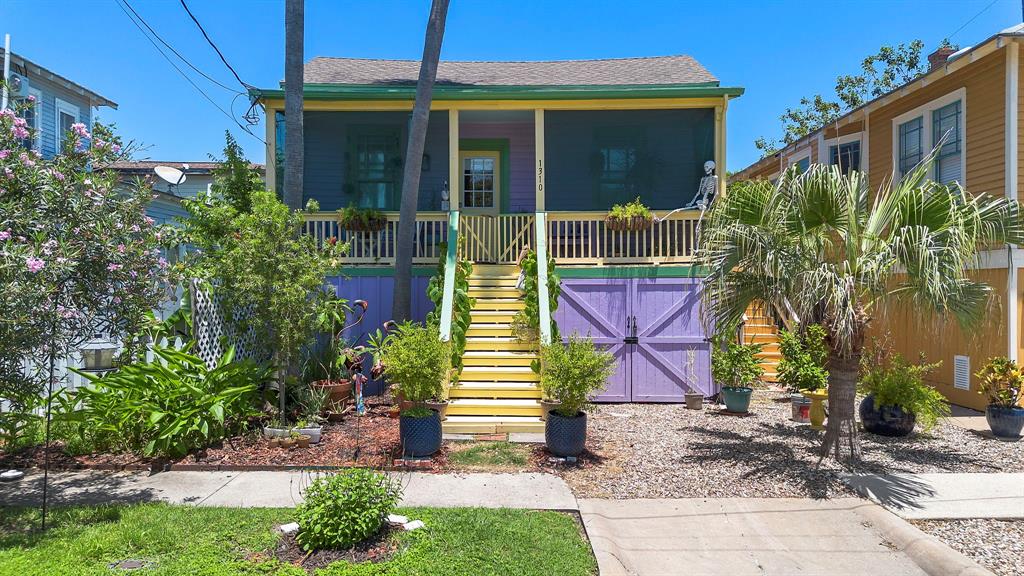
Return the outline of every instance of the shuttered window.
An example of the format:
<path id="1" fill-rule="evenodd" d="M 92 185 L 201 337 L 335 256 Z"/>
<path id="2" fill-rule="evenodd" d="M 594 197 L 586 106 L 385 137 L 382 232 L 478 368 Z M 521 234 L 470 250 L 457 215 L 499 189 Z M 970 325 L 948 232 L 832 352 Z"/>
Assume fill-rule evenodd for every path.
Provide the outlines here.
<path id="1" fill-rule="evenodd" d="M 899 125 L 899 166 L 900 178 L 911 172 L 916 165 L 920 163 L 923 157 L 923 117 L 918 117 Z"/>
<path id="2" fill-rule="evenodd" d="M 949 184 L 962 181 L 961 167 L 962 163 L 962 141 L 961 102 L 958 100 L 932 112 L 933 127 L 932 131 L 933 147 L 941 146 L 936 159 L 935 168 L 935 180 L 943 184 Z"/>

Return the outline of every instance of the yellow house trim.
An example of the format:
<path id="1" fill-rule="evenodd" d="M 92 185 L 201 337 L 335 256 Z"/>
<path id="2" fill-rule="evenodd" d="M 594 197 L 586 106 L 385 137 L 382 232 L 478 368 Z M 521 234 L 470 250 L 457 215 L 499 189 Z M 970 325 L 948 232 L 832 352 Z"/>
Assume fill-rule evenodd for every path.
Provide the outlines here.
<path id="1" fill-rule="evenodd" d="M 559 110 L 612 110 L 713 108 L 722 104 L 724 98 L 712 97 L 710 98 L 665 98 L 586 100 L 438 100 L 432 101 L 431 110 L 441 111 L 448 110 L 534 110 L 538 109 Z M 314 111 L 411 111 L 413 106 L 413 101 L 369 100 L 305 100 L 303 110 Z M 267 99 L 264 103 L 268 117 L 275 111 L 284 109 L 284 99 Z"/>

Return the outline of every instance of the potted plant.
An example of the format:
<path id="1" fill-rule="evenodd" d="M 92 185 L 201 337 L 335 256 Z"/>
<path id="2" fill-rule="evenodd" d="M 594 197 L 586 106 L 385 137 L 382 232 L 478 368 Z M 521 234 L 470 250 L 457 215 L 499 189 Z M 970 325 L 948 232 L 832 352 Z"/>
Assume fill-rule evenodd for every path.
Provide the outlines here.
<path id="1" fill-rule="evenodd" d="M 994 357 L 975 375 L 982 381 L 978 392 L 988 397 L 989 403 L 986 409 L 986 419 L 993 434 L 1002 438 L 1019 438 L 1024 427 L 1024 409 L 1021 405 L 1024 394 L 1024 374 L 1016 362 L 1005 357 Z"/>
<path id="2" fill-rule="evenodd" d="M 865 431 L 883 436 L 898 437 L 906 436 L 913 432 L 916 423 L 920 423 L 924 431 L 932 428 L 941 418 L 949 415 L 950 409 L 942 394 L 924 382 L 924 376 L 938 367 L 940 363 L 926 364 L 922 362 L 915 364 L 908 362 L 898 353 L 886 361 L 888 354 L 870 353 L 864 356 L 861 379 L 858 385 L 858 392 L 865 395 L 859 406 L 859 414 Z"/>
<path id="3" fill-rule="evenodd" d="M 759 344 L 751 344 L 743 345 L 730 341 L 723 345 L 716 343 L 712 345 L 712 376 L 721 387 L 721 396 L 728 412 L 743 414 L 747 413 L 754 385 L 764 373 L 757 356 L 763 346 Z"/>
<path id="4" fill-rule="evenodd" d="M 322 302 L 316 312 L 315 323 L 317 331 L 327 336 L 327 342 L 312 349 L 305 362 L 304 381 L 309 382 L 312 389 L 327 394 L 328 400 L 322 407 L 323 414 L 332 413 L 341 413 L 352 391 L 352 383 L 348 377 L 349 369 L 353 362 L 361 360 L 361 356 L 352 348 L 345 346 L 341 333 L 348 314 L 352 310 L 347 300 L 339 298 L 329 298 Z"/>
<path id="5" fill-rule="evenodd" d="M 295 431 L 290 431 L 288 437 L 282 438 L 280 439 L 280 443 L 281 447 L 287 449 L 291 449 L 295 447 L 297 443 L 298 435 Z"/>
<path id="6" fill-rule="evenodd" d="M 635 200 L 624 205 L 616 204 L 611 209 L 606 218 L 606 225 L 608 229 L 613 231 L 632 230 L 636 231 L 649 229 L 653 222 L 653 215 L 649 209 L 641 202 L 639 196 Z"/>
<path id="7" fill-rule="evenodd" d="M 590 337 L 583 338 L 573 333 L 565 344 L 559 342 L 544 346 L 541 351 L 542 361 L 541 385 L 544 396 L 554 399 L 561 405 L 549 411 L 545 423 L 545 442 L 549 451 L 556 456 L 577 456 L 585 449 L 587 416 L 583 410 L 591 394 L 604 388 L 614 371 L 614 358 L 611 353 L 597 348 Z"/>
<path id="8" fill-rule="evenodd" d="M 438 412 L 427 407 L 426 402 L 443 396 L 445 381 L 450 372 L 450 344 L 441 341 L 436 328 L 408 322 L 395 330 L 392 339 L 382 351 L 382 362 L 385 377 L 412 406 L 401 411 L 399 420 L 400 436 L 404 456 L 430 456 L 440 448 L 442 439 L 441 420 Z"/>
<path id="9" fill-rule="evenodd" d="M 696 388 L 696 378 L 694 370 L 694 366 L 696 362 L 696 352 L 693 348 L 686 350 L 686 362 L 684 375 L 687 377 L 689 389 L 684 394 L 685 405 L 687 409 L 696 410 L 702 410 L 703 406 L 704 394 Z"/>
<path id="10" fill-rule="evenodd" d="M 288 437 L 290 429 L 286 421 L 280 417 L 276 417 L 263 427 L 263 437 L 270 439 Z"/>
<path id="11" fill-rule="evenodd" d="M 826 389 L 828 381 L 828 372 L 825 367 L 828 356 L 828 350 L 825 338 L 825 330 L 817 323 L 805 327 L 802 333 L 782 330 L 780 334 L 780 351 L 782 357 L 778 365 L 778 381 L 790 391 L 791 397 L 792 420 L 801 423 L 809 423 L 811 399 L 804 394 Z"/>
<path id="12" fill-rule="evenodd" d="M 296 435 L 296 444 L 298 448 L 309 448 L 311 441 L 311 436 L 303 434 Z"/>
<path id="13" fill-rule="evenodd" d="M 338 221 L 339 225 L 342 229 L 356 232 L 376 232 L 384 229 L 386 225 L 387 219 L 386 215 L 381 211 L 371 208 L 359 208 L 351 204 L 348 206 L 338 210 Z"/>

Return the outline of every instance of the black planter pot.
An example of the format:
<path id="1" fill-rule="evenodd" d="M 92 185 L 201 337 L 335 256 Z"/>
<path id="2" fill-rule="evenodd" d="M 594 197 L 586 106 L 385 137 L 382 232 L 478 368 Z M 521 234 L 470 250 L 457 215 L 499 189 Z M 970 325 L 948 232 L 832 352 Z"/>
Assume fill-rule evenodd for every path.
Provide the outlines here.
<path id="1" fill-rule="evenodd" d="M 430 456 L 440 449 L 442 441 L 442 429 L 440 416 L 437 411 L 431 410 L 431 416 L 420 417 L 400 416 L 400 438 L 403 448 L 403 455 L 411 457 Z"/>
<path id="2" fill-rule="evenodd" d="M 875 410 L 874 395 L 869 395 L 860 402 L 859 413 L 865 431 L 875 434 L 892 437 L 903 437 L 912 434 L 916 420 L 916 415 L 897 406 L 882 406 Z"/>
<path id="3" fill-rule="evenodd" d="M 577 456 L 583 452 L 585 446 L 587 418 L 586 413 L 580 411 L 576 417 L 565 417 L 554 411 L 550 411 L 545 422 L 545 440 L 548 450 L 554 455 L 564 457 Z"/>
<path id="4" fill-rule="evenodd" d="M 986 419 L 993 434 L 998 437 L 1007 438 L 1017 438 L 1021 436 L 1022 428 L 1024 428 L 1024 408 L 989 405 L 986 410 Z"/>

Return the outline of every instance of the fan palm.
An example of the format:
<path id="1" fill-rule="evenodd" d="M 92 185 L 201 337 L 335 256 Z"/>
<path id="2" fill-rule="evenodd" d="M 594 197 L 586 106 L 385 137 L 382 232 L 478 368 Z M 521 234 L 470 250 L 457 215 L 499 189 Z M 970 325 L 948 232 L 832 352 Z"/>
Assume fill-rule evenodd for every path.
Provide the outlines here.
<path id="1" fill-rule="evenodd" d="M 836 459 L 860 458 L 859 436 L 854 418 L 855 389 L 866 332 L 872 314 L 884 305 L 908 305 L 919 311 L 955 317 L 964 328 L 980 321 L 992 288 L 971 279 L 969 272 L 981 249 L 995 249 L 1024 240 L 1024 228 L 1016 201 L 984 195 L 969 196 L 959 186 L 949 187 L 927 180 L 934 153 L 900 181 L 888 180 L 872 196 L 865 173 L 842 174 L 837 166 L 815 165 L 801 175 L 795 168 L 785 173 L 775 185 L 762 181 L 736 184 L 709 212 L 701 233 L 699 261 L 711 271 L 705 281 L 703 314 L 705 323 L 723 332 L 738 325 L 749 305 L 757 300 L 800 321 L 821 323 L 827 332 L 829 351 L 829 422 L 821 449 L 822 458 L 834 450 Z"/>

